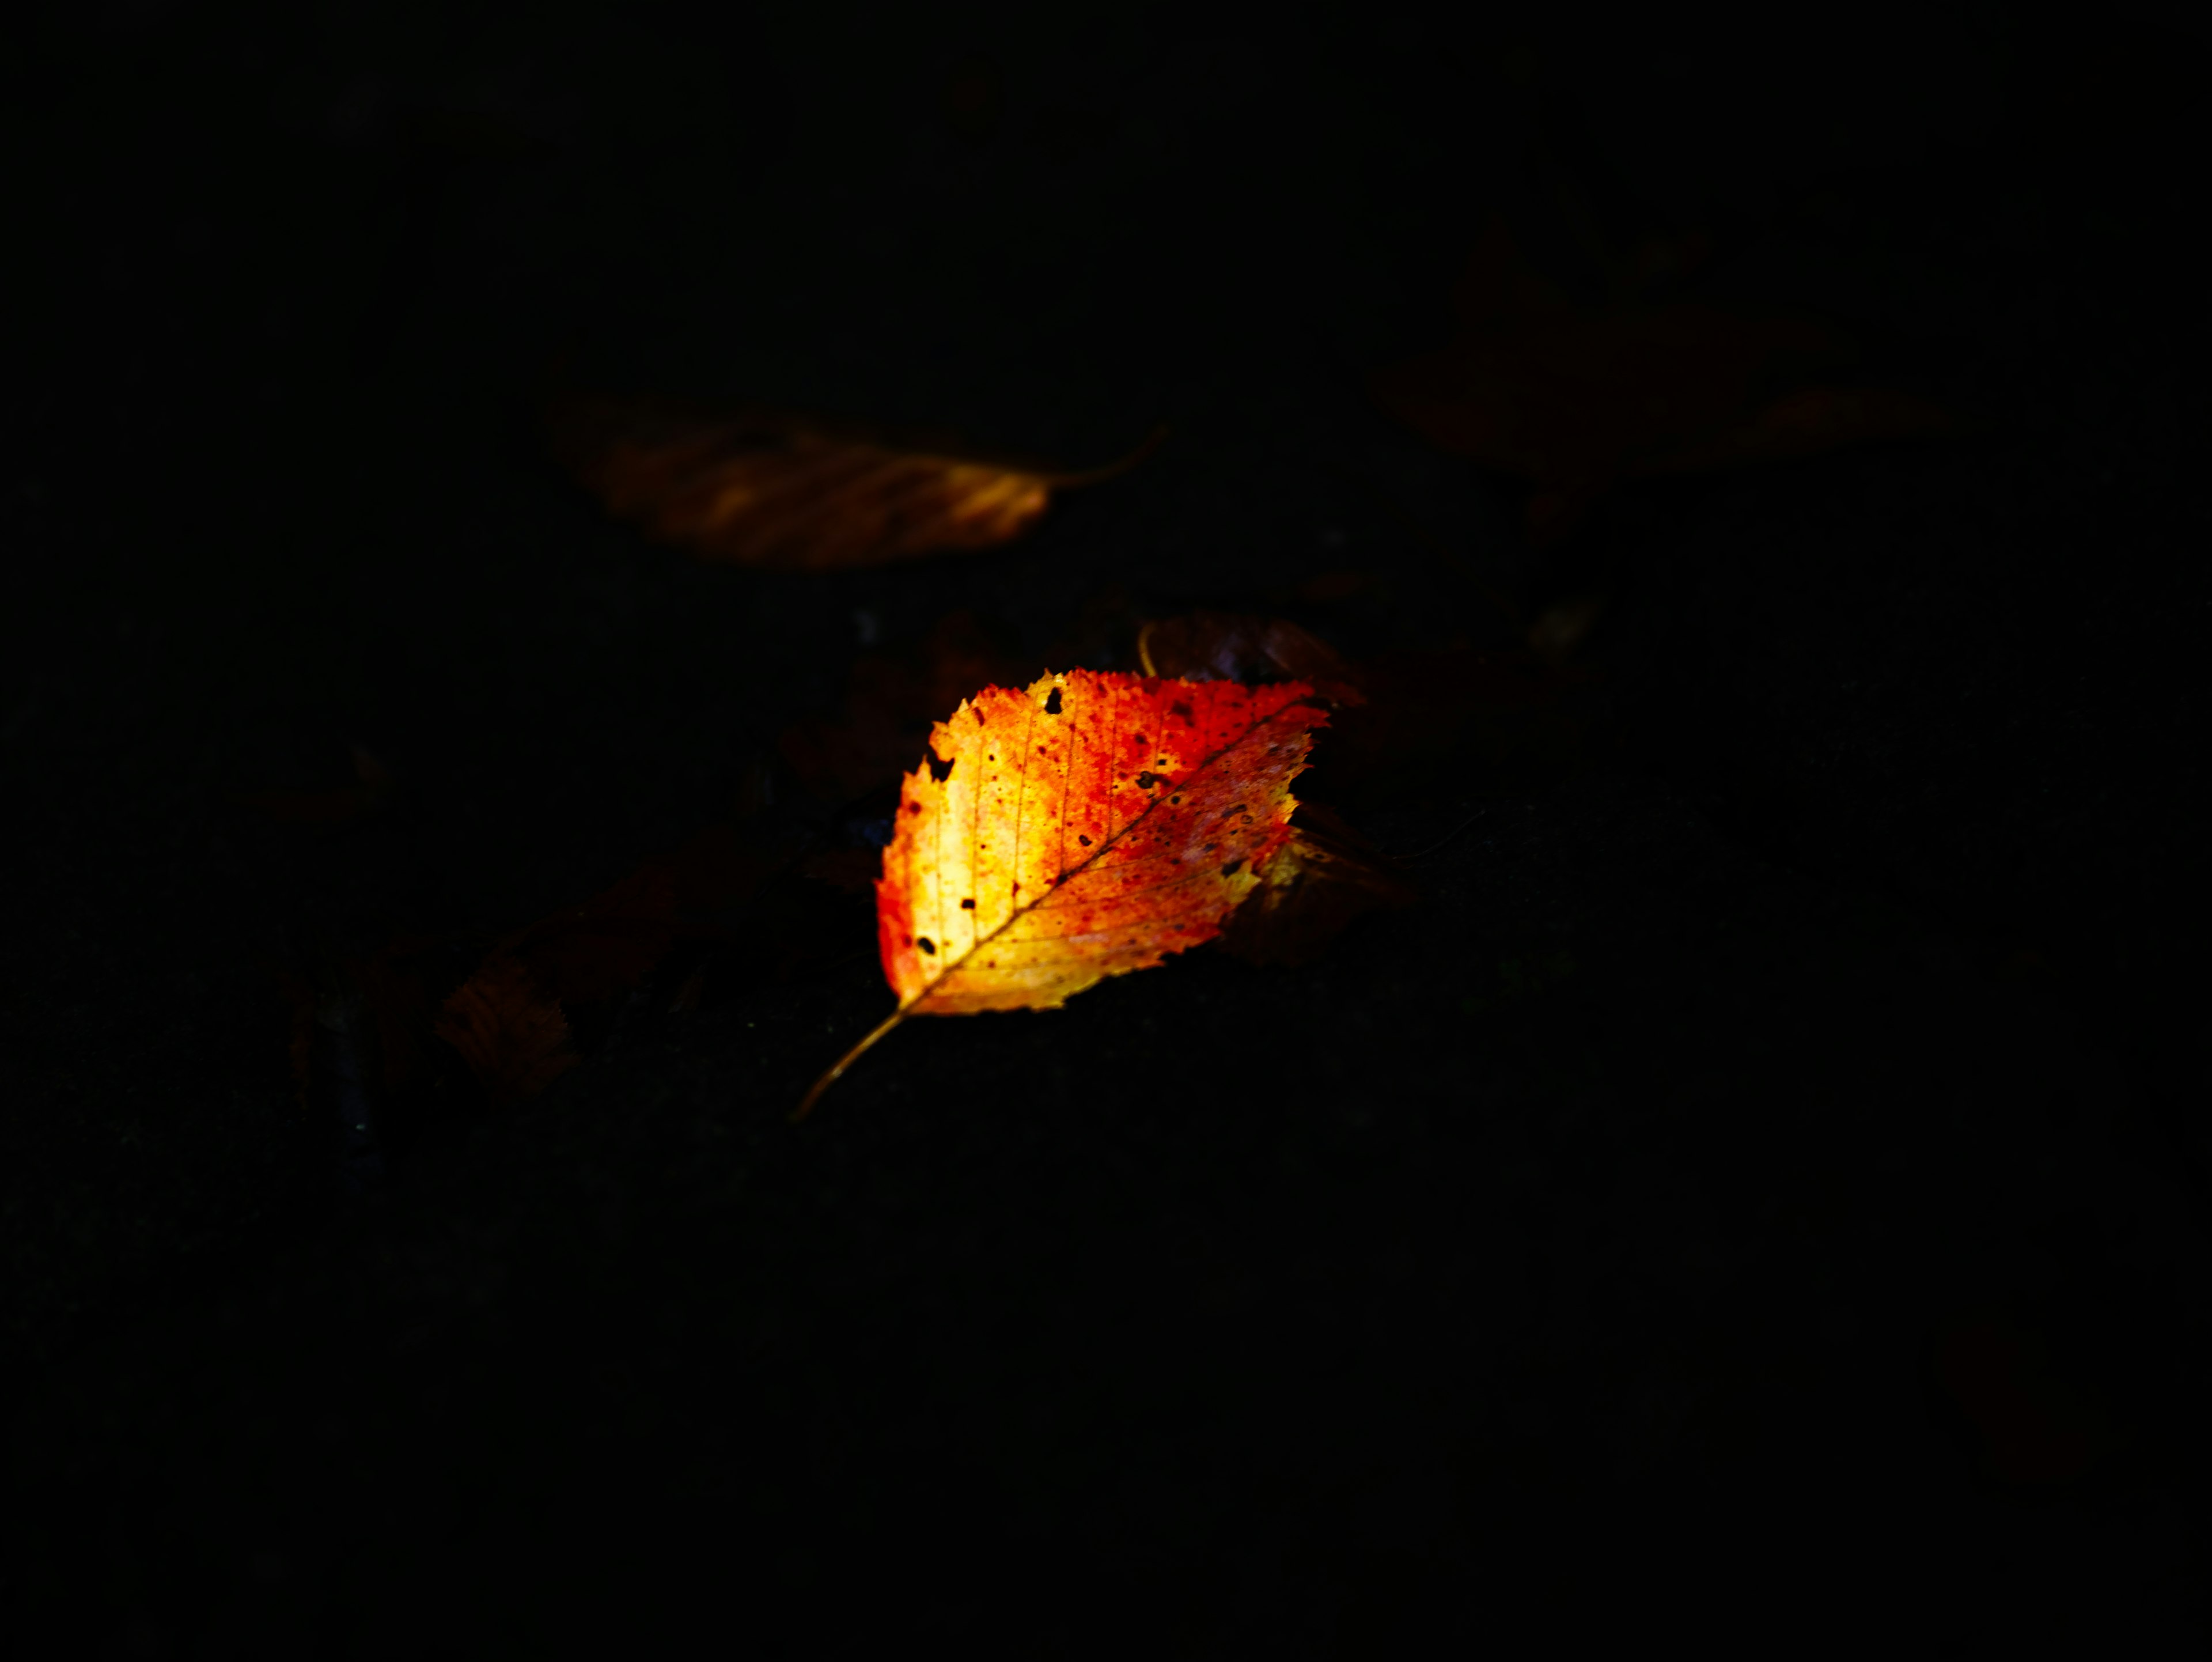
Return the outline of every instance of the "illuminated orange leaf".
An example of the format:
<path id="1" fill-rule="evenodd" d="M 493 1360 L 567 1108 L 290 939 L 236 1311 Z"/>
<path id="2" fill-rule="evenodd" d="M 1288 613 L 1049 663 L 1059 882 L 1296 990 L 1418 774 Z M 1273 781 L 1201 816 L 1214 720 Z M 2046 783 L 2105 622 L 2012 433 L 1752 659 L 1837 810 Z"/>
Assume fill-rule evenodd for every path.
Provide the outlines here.
<path id="1" fill-rule="evenodd" d="M 896 825 L 877 887 L 879 950 L 897 1008 L 819 1080 L 794 1115 L 803 1117 L 828 1084 L 906 1016 L 1056 1007 L 1105 977 L 1145 968 L 1218 935 L 1226 916 L 1260 885 L 1255 871 L 1291 837 L 1290 782 L 1304 766 L 1311 731 L 1328 721 L 1301 682 L 1259 687 L 1079 671 L 1044 676 L 1024 690 L 986 687 L 933 729 L 930 757 L 905 778 Z"/>
<path id="2" fill-rule="evenodd" d="M 1044 513 L 1054 490 L 1103 480 L 1133 465 L 1164 435 L 1158 432 L 1127 458 L 1100 469 L 1074 474 L 971 452 L 942 435 L 898 434 L 762 408 L 712 411 L 657 401 L 579 399 L 561 403 L 552 414 L 556 448 L 612 513 L 704 559 L 782 569 L 826 570 L 884 563 L 940 551 L 983 549 L 1009 542 L 1031 528 Z"/>

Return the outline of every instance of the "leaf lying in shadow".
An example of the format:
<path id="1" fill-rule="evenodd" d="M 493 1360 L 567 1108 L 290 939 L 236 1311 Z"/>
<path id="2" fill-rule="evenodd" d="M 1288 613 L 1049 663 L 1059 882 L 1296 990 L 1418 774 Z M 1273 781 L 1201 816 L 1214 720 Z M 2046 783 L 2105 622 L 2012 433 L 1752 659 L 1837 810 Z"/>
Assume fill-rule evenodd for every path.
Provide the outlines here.
<path id="1" fill-rule="evenodd" d="M 1685 301 L 1582 308 L 1528 267 L 1503 219 L 1491 221 L 1455 290 L 1456 333 L 1444 348 L 1386 367 L 1370 377 L 1370 393 L 1387 411 L 1438 446 L 1531 482 L 1527 528 L 1540 542 L 1569 535 L 1596 498 L 1626 478 L 1719 469 L 1881 439 L 1917 438 L 1954 430 L 1959 423 L 1942 408 L 1897 391 L 1827 387 L 1804 387 L 1777 399 L 1776 387 L 1849 357 L 1849 344 L 1828 326 L 1801 318 L 1750 315 Z"/>
<path id="2" fill-rule="evenodd" d="M 974 145 L 988 143 L 998 129 L 1005 105 L 1004 74 L 990 58 L 978 55 L 962 59 L 946 77 L 939 96 L 945 123 L 957 136 Z"/>
<path id="3" fill-rule="evenodd" d="M 1315 961 L 1335 937 L 1360 917 L 1379 910 L 1401 909 L 1419 900 L 1419 891 L 1393 870 L 1389 862 L 1329 808 L 1307 800 L 1298 804 L 1289 842 L 1256 868 L 1260 885 L 1231 916 L 1219 937 L 1224 951 L 1257 965 L 1297 965 Z"/>
<path id="4" fill-rule="evenodd" d="M 1989 1314 L 1960 1323 L 1941 1336 L 1933 1359 L 1936 1382 L 1977 1437 L 1984 1474 L 2008 1487 L 2024 1489 L 2053 1488 L 2074 1484 L 2088 1475 L 2114 1440 L 2103 1414 L 2053 1373 L 2042 1337 L 2026 1324 L 2000 1314 Z"/>
<path id="5" fill-rule="evenodd" d="M 1030 529 L 1043 514 L 1054 490 L 1098 482 L 1133 466 L 1165 436 L 1161 429 L 1128 455 L 1102 468 L 1073 473 L 970 451 L 946 435 L 892 431 L 752 407 L 719 411 L 658 400 L 573 397 L 556 403 L 550 417 L 556 453 L 614 514 L 704 559 L 789 569 L 824 570 L 875 565 L 942 551 L 985 549 L 1009 542 Z"/>
<path id="6" fill-rule="evenodd" d="M 1367 702 L 1352 667 L 1325 642 L 1297 625 L 1283 619 L 1238 614 L 1200 612 L 1146 623 L 1138 636 L 1137 650 L 1145 673 L 1198 680 L 1224 679 L 1249 684 L 1289 679 L 1305 681 L 1317 697 L 1335 706 L 1355 706 Z"/>
<path id="7" fill-rule="evenodd" d="M 750 895 L 788 861 L 781 853 L 746 846 L 732 825 L 703 831 L 670 856 L 658 859 L 580 906 L 567 908 L 495 941 L 470 979 L 446 1001 L 435 1032 L 455 1047 L 495 1103 L 509 1104 L 535 1093 L 576 1061 L 568 1019 L 577 1007 L 603 1004 L 640 983 L 680 940 L 721 938 L 711 915 Z"/>
<path id="8" fill-rule="evenodd" d="M 837 720 L 811 719 L 795 723 L 780 736 L 776 748 L 809 794 L 827 804 L 841 805 L 892 786 L 916 764 L 935 719 L 979 685 L 1027 684 L 1036 669 L 1002 649 L 973 613 L 963 609 L 944 616 L 919 644 L 903 650 L 871 654 L 856 661 L 851 672 L 844 715 Z"/>
<path id="9" fill-rule="evenodd" d="M 264 792 L 245 794 L 236 799 L 242 805 L 283 823 L 302 825 L 335 825 L 350 822 L 386 807 L 394 794 L 397 783 L 388 770 L 361 746 L 350 747 L 355 783 L 320 792 Z"/>
<path id="10" fill-rule="evenodd" d="M 1637 471 L 1648 476 L 1696 472 L 1811 455 L 1864 441 L 1942 436 L 1960 430 L 1960 418 L 1943 407 L 1902 391 L 1869 387 L 1820 387 L 1803 389 L 1778 399 L 1729 430 L 1706 442 L 1686 444 L 1645 460 Z"/>
<path id="11" fill-rule="evenodd" d="M 1451 768 L 1468 745 L 1492 765 L 1519 756 L 1561 762 L 1576 753 L 1594 715 L 1597 676 L 1568 661 L 1571 648 L 1585 636 L 1603 600 L 1593 594 L 1543 613 L 1530 629 L 1530 646 L 1496 653 L 1464 648 L 1391 654 L 1354 664 L 1310 632 L 1285 621 L 1244 615 L 1198 612 L 1146 624 L 1139 639 L 1146 670 L 1184 674 L 1194 679 L 1234 679 L 1250 685 L 1291 679 L 1306 682 L 1335 711 L 1328 728 L 1316 734 L 1314 779 L 1321 790 L 1356 788 L 1404 770 Z"/>
<path id="12" fill-rule="evenodd" d="M 1448 769 L 1459 765 L 1468 746 L 1494 766 L 1518 756 L 1562 762 L 1577 752 L 1590 720 L 1589 696 L 1597 691 L 1595 677 L 1569 664 L 1547 661 L 1534 651 L 1484 652 L 1454 650 L 1387 654 L 1359 667 L 1370 696 L 1365 706 L 1340 712 L 1316 753 L 1315 777 L 1322 788 L 1347 789 L 1400 771 Z"/>
<path id="13" fill-rule="evenodd" d="M 434 1030 L 458 1050 L 495 1105 L 507 1105 L 539 1092 L 580 1060 L 571 1044 L 568 1024 L 557 1000 L 547 995 L 526 966 L 511 956 L 495 953 L 447 1001 Z"/>
<path id="14" fill-rule="evenodd" d="M 1586 639 L 1605 607 L 1608 596 L 1601 591 L 1573 595 L 1547 606 L 1528 625 L 1525 634 L 1527 648 L 1547 667 L 1562 667 L 1576 648 Z"/>

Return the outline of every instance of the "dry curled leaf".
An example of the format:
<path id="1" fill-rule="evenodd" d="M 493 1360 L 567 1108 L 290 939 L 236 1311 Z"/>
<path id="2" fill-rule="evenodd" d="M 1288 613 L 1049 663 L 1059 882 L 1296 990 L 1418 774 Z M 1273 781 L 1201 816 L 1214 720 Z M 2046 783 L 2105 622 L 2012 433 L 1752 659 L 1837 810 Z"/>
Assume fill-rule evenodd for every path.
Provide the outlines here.
<path id="1" fill-rule="evenodd" d="M 1328 720 L 1300 682 L 1260 687 L 1077 671 L 1042 677 L 1024 690 L 986 687 L 934 728 L 929 758 L 908 776 L 877 891 L 879 949 L 898 1008 L 821 1078 L 794 1114 L 800 1117 L 853 1061 L 908 1015 L 1055 1007 L 1105 977 L 1143 968 L 1216 936 L 1225 916 L 1260 884 L 1255 870 L 1291 838 L 1291 781 L 1304 768 L 1311 732 Z"/>
<path id="2" fill-rule="evenodd" d="M 1027 532 L 1043 514 L 1054 490 L 1097 482 L 1135 465 L 1164 435 L 1158 431 L 1133 454 L 1103 468 L 1073 473 L 972 452 L 941 435 L 901 434 L 793 413 L 754 408 L 714 411 L 665 401 L 577 398 L 557 403 L 550 417 L 556 452 L 612 513 L 704 559 L 780 569 L 827 570 L 879 564 L 940 551 L 982 549 L 1006 543 Z"/>

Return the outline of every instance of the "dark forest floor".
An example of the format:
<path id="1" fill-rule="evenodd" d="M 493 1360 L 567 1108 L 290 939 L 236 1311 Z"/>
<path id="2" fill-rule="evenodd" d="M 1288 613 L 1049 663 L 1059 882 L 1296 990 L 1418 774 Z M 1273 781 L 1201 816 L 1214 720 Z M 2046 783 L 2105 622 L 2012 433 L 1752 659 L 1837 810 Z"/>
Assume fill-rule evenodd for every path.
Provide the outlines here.
<path id="1" fill-rule="evenodd" d="M 52 32 L 10 94 L 45 174 L 20 209 L 46 251 L 18 317 L 0 600 L 0 776 L 16 889 L 0 940 L 9 1629 L 121 1657 L 514 1652 L 713 1632 L 766 1656 L 948 1635 L 1023 1654 L 1398 1656 L 1511 1634 L 1516 1653 L 1632 1632 L 1767 1654 L 1917 1633 L 1934 1651 L 2193 1655 L 2205 1637 L 2212 1171 L 2201 990 L 2206 413 L 2195 256 L 2203 43 L 2111 13 L 2086 42 L 1990 18 L 1829 45 L 1814 70 L 1779 40 L 1399 30 L 1336 15 L 1261 41 L 1137 11 L 902 34 L 826 12 L 699 32 L 675 21 L 255 25 L 222 7 L 139 5 Z M 769 785 L 788 823 L 835 837 L 835 805 L 793 805 L 776 736 L 839 705 L 853 662 L 969 609 L 1015 654 L 1043 654 L 1078 625 L 1212 606 L 1291 616 L 1355 658 L 1481 636 L 1485 584 L 1526 606 L 1599 590 L 1596 721 L 1572 750 L 1529 761 L 1463 746 L 1331 799 L 1384 849 L 1421 849 L 1419 907 L 1362 922 L 1311 968 L 1256 970 L 1206 949 L 1038 1014 L 910 1023 L 792 1127 L 805 1083 L 888 1008 L 866 904 L 823 891 L 784 974 L 726 974 L 686 1013 L 653 982 L 545 1094 L 504 1113 L 461 1099 L 412 1127 L 371 1194 L 339 1192 L 327 1133 L 295 1103 L 277 964 L 299 934 L 496 933 L 600 890 Z M 1434 333 L 1456 256 L 1492 206 L 1576 282 L 1567 178 L 1620 236 L 1695 218 L 1717 251 L 1698 292 L 1813 307 L 1863 338 L 1872 372 L 1972 413 L 1976 433 L 1628 491 L 1559 551 L 1529 550 L 1513 488 L 1391 426 L 1364 399 L 1361 373 Z M 1006 551 L 817 578 L 701 565 L 615 525 L 544 456 L 532 399 L 560 353 L 602 383 L 935 423 L 1086 464 L 1170 422 L 1167 447 Z M 256 819 L 240 794 L 339 785 L 357 743 L 400 777 L 392 808 L 329 831 Z M 994 131 L 950 130 L 938 88 L 977 44 L 999 54 L 1006 104 Z M 1998 1382 L 1965 1401 L 1941 1361 L 1972 1352 Z"/>

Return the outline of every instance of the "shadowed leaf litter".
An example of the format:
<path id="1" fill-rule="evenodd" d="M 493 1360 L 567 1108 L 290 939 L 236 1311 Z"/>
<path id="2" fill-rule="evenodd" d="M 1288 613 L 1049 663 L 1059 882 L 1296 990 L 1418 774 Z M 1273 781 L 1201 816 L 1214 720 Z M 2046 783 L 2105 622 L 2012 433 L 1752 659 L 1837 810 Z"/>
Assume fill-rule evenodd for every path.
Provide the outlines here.
<path id="1" fill-rule="evenodd" d="M 641 982 L 680 940 L 719 938 L 721 932 L 708 920 L 714 913 L 752 894 L 787 861 L 774 853 L 746 846 L 730 825 L 702 831 L 673 854 L 653 862 L 580 905 L 565 909 L 495 941 L 470 978 L 447 1000 L 434 1031 L 458 1051 L 494 1104 L 507 1104 L 534 1094 L 577 1061 L 567 1017 L 575 1007 L 603 1004 Z"/>
<path id="2" fill-rule="evenodd" d="M 794 722 L 778 737 L 776 751 L 809 795 L 829 806 L 842 806 L 876 790 L 895 787 L 920 754 L 936 718 L 979 686 L 1029 681 L 1042 666 L 1006 651 L 974 613 L 963 609 L 943 616 L 920 642 L 902 650 L 872 653 L 855 661 L 851 668 L 843 712 L 836 717 L 812 717 Z"/>
<path id="3" fill-rule="evenodd" d="M 1297 966 L 1315 961 L 1331 941 L 1352 922 L 1375 910 L 1402 909 L 1419 900 L 1419 891 L 1395 871 L 1391 861 L 1333 812 L 1316 801 L 1300 802 L 1290 839 L 1259 868 L 1260 885 L 1230 917 L 1221 934 L 1222 949 L 1247 962 L 1264 965 Z"/>
<path id="4" fill-rule="evenodd" d="M 556 454 L 614 514 L 702 559 L 766 568 L 821 571 L 873 566 L 939 552 L 992 548 L 1023 536 L 1043 516 L 1054 491 L 1102 482 L 1135 466 L 1166 437 L 1159 428 L 1128 454 L 1102 467 L 1074 472 L 972 451 L 945 434 L 906 433 L 763 408 L 711 409 L 655 400 L 577 396 L 558 399 L 548 414 Z"/>
<path id="5" fill-rule="evenodd" d="M 1383 410 L 1436 444 L 1530 483 L 1526 530 L 1540 544 L 1570 535 L 1595 501 L 1625 479 L 1700 472 L 1820 453 L 1863 441 L 1930 436 L 1958 430 L 1952 412 L 1908 393 L 1880 387 L 1802 384 L 1806 377 L 1847 360 L 1850 345 L 1826 324 L 1788 315 L 1754 315 L 1683 301 L 1645 303 L 1631 295 L 1601 308 L 1578 307 L 1527 265 L 1505 222 L 1493 218 L 1468 261 L 1455 292 L 1455 332 L 1442 348 L 1384 367 L 1370 377 L 1370 390 Z"/>
<path id="6" fill-rule="evenodd" d="M 1512 650 L 1400 653 L 1353 664 L 1304 627 L 1280 618 L 1205 611 L 1146 621 L 1116 649 L 1058 650 L 1048 661 L 1105 666 L 1046 674 L 998 644 L 971 613 L 950 613 L 917 648 L 857 661 L 842 718 L 796 722 L 776 747 L 807 795 L 842 814 L 839 846 L 738 854 L 707 837 L 583 904 L 495 941 L 442 1004 L 434 1027 L 495 1104 L 531 1096 L 580 1059 L 571 1018 L 636 986 L 679 941 L 714 938 L 705 915 L 787 869 L 826 891 L 875 896 L 881 957 L 898 1007 L 816 1084 L 793 1117 L 906 1015 L 1057 1007 L 1073 992 L 1207 941 L 1255 965 L 1303 965 L 1356 917 L 1417 898 L 1395 863 L 1325 806 L 1289 795 L 1319 729 L 1326 779 L 1352 791 L 1474 746 L 1489 763 L 1571 758 L 1591 716 L 1596 679 L 1569 661 L 1603 601 L 1585 594 L 1524 624 Z M 1528 266 L 1504 222 L 1492 220 L 1461 278 L 1449 344 L 1376 373 L 1370 390 L 1384 408 L 1433 442 L 1529 481 L 1528 531 L 1540 543 L 1571 533 L 1590 504 L 1624 480 L 1812 454 L 1855 441 L 1953 431 L 1950 414 L 1908 393 L 1814 381 L 1850 350 L 1825 324 L 1645 297 L 1655 275 L 1632 260 L 1604 307 L 1577 306 Z M 706 561 L 823 572 L 1007 544 L 1037 524 L 1055 490 L 1109 479 L 1147 456 L 1164 429 L 1112 465 L 1077 473 L 976 451 L 951 437 L 774 411 L 565 393 L 547 410 L 555 453 L 613 514 Z M 260 811 L 300 823 L 340 823 L 383 805 L 391 777 L 361 752 L 355 786 L 248 799 Z M 417 987 L 402 1023 L 380 983 L 362 994 L 388 1050 L 420 1017 Z M 1086 635 L 1127 614 L 1126 598 L 1097 610 Z"/>
<path id="7" fill-rule="evenodd" d="M 302 825 L 333 826 L 348 824 L 386 807 L 397 790 L 397 782 L 386 766 L 357 743 L 350 748 L 355 783 L 318 792 L 268 791 L 243 794 L 235 799 L 240 805 L 283 823 Z"/>

